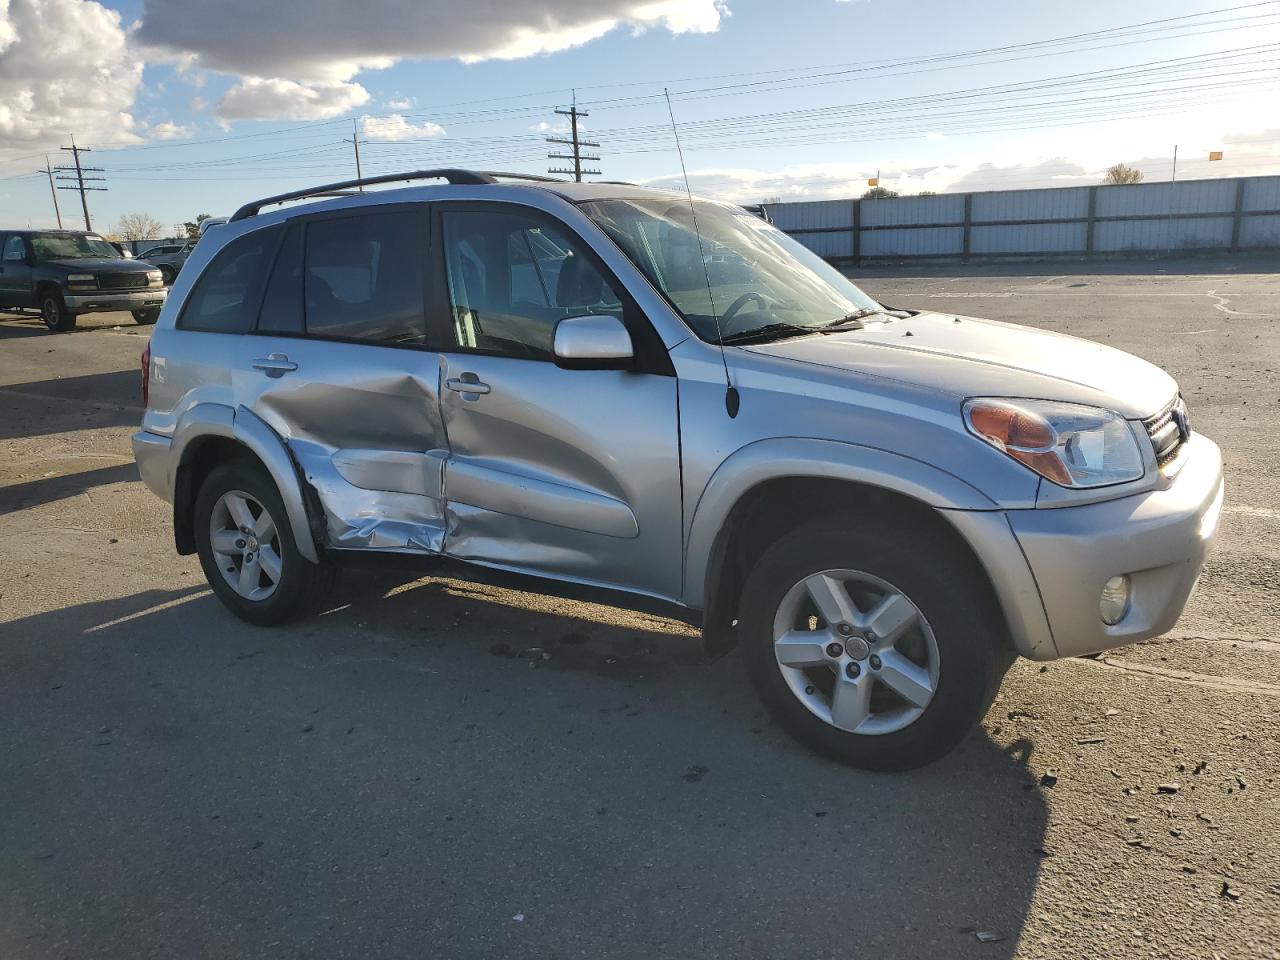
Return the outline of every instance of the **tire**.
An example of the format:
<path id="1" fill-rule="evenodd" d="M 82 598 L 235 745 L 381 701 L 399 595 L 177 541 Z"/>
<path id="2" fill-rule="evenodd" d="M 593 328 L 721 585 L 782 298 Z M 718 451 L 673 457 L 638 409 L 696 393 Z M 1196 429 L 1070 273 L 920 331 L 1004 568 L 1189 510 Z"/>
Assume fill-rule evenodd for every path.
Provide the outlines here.
<path id="1" fill-rule="evenodd" d="M 170 265 L 163 264 L 158 267 L 162 275 L 162 281 L 165 286 L 171 286 L 176 277 L 176 272 Z"/>
<path id="2" fill-rule="evenodd" d="M 1002 616 L 966 555 L 917 522 L 890 518 L 871 523 L 861 518 L 810 523 L 777 540 L 760 555 L 744 585 L 739 627 L 747 671 L 754 688 L 775 719 L 795 738 L 822 755 L 868 770 L 906 770 L 934 761 L 958 745 L 986 713 L 1013 658 Z M 825 608 L 836 622 L 834 629 L 820 612 Z"/>
<path id="3" fill-rule="evenodd" d="M 133 317 L 136 323 L 140 325 L 152 325 L 157 321 L 160 311 L 157 309 L 145 309 L 131 311 Z"/>
<path id="4" fill-rule="evenodd" d="M 340 571 L 332 562 L 311 563 L 299 553 L 284 506 L 273 480 L 260 466 L 244 461 L 225 464 L 214 469 L 203 482 L 195 499 L 193 522 L 198 555 L 209 584 L 224 605 L 244 621 L 263 626 L 284 624 L 307 616 L 331 595 Z M 250 534 L 237 533 L 236 527 L 251 529 Z M 249 511 L 247 517 L 239 511 L 241 506 Z M 270 524 L 262 520 L 264 510 Z"/>
<path id="5" fill-rule="evenodd" d="M 47 328 L 54 332 L 65 332 L 74 328 L 76 321 L 75 315 L 68 310 L 63 299 L 61 292 L 51 287 L 41 291 L 40 300 L 41 317 Z"/>

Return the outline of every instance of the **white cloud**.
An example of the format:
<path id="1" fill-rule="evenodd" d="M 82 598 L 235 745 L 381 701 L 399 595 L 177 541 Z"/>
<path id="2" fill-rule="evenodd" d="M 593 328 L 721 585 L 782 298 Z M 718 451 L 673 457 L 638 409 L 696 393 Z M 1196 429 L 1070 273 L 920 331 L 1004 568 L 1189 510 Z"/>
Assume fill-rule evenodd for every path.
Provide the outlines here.
<path id="1" fill-rule="evenodd" d="M 674 34 L 714 32 L 728 12 L 722 0 L 661 0 L 655 3 L 632 0 L 526 0 L 517 6 L 505 0 L 472 0 L 464 5 L 448 0 L 363 0 L 356 14 L 347 0 L 207 0 L 147 0 L 138 40 L 168 57 L 192 55 L 203 68 L 261 78 L 282 77 L 302 81 L 348 81 L 361 70 L 384 67 L 404 58 L 455 58 L 470 62 L 496 58 L 508 59 L 561 50 L 587 42 L 623 25 L 639 30 L 659 27 Z"/>
<path id="2" fill-rule="evenodd" d="M 288 79 L 247 76 L 224 94 L 214 107 L 215 116 L 223 120 L 268 119 L 313 120 L 340 116 L 366 103 L 371 97 L 361 84 L 345 82 L 323 82 L 301 83 Z"/>
<path id="3" fill-rule="evenodd" d="M 142 64 L 129 48 L 120 14 L 90 0 L 0 0 L 0 157 L 61 145 L 73 131 L 79 142 L 140 142 L 130 110 L 141 80 Z"/>
<path id="4" fill-rule="evenodd" d="M 149 126 L 146 133 L 152 140 L 173 140 L 190 138 L 194 132 L 192 127 L 175 123 L 171 121 L 163 121 Z"/>
<path id="5" fill-rule="evenodd" d="M 400 114 L 394 114 L 384 117 L 362 116 L 360 122 L 364 137 L 374 141 L 397 141 L 438 137 L 443 137 L 447 131 L 437 123 L 426 121 L 420 124 L 413 124 Z"/>
<path id="6" fill-rule="evenodd" d="M 880 185 L 907 197 L 927 191 L 946 193 L 1081 186 L 1100 183 L 1107 167 L 1119 160 L 1145 173 L 1147 181 L 1167 180 L 1171 171 L 1171 157 L 1112 149 L 1093 157 L 1061 153 L 1016 155 L 1011 149 L 1002 164 L 969 160 L 921 165 L 896 162 L 857 164 L 806 164 L 766 170 L 744 167 L 691 169 L 688 180 L 693 193 L 739 203 L 757 203 L 766 198 L 784 202 L 856 198 L 868 189 L 868 179 L 879 174 Z M 1190 179 L 1280 174 L 1280 129 L 1222 134 L 1178 155 L 1178 177 Z M 684 178 L 677 172 L 641 181 L 649 185 L 684 192 Z M 1224 161 L 1207 161 L 1210 149 L 1225 151 Z"/>
<path id="7" fill-rule="evenodd" d="M 414 105 L 414 100 L 410 97 L 402 97 L 398 96 L 386 101 L 385 106 L 389 109 L 398 111 L 411 109 Z"/>
<path id="8" fill-rule="evenodd" d="M 544 134 L 567 135 L 571 130 L 570 125 L 567 121 L 552 123 L 544 120 L 530 126 L 529 128 L 532 132 Z M 580 133 L 586 129 L 586 124 L 580 120 L 578 125 Z"/>

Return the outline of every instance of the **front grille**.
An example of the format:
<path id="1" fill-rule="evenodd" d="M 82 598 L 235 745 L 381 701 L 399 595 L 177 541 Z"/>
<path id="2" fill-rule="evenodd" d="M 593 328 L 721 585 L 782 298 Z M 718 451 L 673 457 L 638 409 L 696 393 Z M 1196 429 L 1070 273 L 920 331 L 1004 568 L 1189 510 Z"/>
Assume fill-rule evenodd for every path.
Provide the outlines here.
<path id="1" fill-rule="evenodd" d="M 1179 395 L 1171 404 L 1159 413 L 1145 420 L 1144 425 L 1152 443 L 1157 461 L 1160 467 L 1164 467 L 1175 459 L 1183 446 L 1190 437 L 1190 428 L 1185 403 Z"/>
<path id="2" fill-rule="evenodd" d="M 148 286 L 148 280 L 146 272 L 128 272 L 126 273 L 112 273 L 96 275 L 99 289 L 108 290 L 142 289 Z"/>

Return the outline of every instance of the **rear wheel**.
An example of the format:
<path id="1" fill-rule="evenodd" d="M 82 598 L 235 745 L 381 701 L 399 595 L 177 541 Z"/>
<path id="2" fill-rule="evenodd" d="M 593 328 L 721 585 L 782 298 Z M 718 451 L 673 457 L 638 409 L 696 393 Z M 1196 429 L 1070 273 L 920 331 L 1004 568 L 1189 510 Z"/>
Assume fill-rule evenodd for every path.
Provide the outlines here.
<path id="1" fill-rule="evenodd" d="M 160 311 L 154 308 L 150 309 L 135 310 L 131 311 L 133 317 L 136 323 L 140 325 L 152 325 L 157 321 Z"/>
<path id="2" fill-rule="evenodd" d="M 40 306 L 42 319 L 48 329 L 55 332 L 66 332 L 75 326 L 75 315 L 69 311 L 60 292 L 55 289 L 49 288 L 42 292 Z"/>
<path id="3" fill-rule="evenodd" d="M 754 687 L 770 711 L 793 736 L 820 753 L 860 767 L 883 770 L 909 769 L 935 760 L 955 747 L 984 715 L 1012 658 L 1002 641 L 1007 631 L 978 577 L 970 572 L 973 561 L 907 521 L 899 528 L 852 519 L 843 524 L 813 523 L 785 536 L 764 551 L 747 578 L 740 620 L 746 666 Z"/>
<path id="4" fill-rule="evenodd" d="M 220 600 L 236 615 L 249 622 L 261 625 L 282 624 L 308 615 L 329 596 L 337 580 L 338 568 L 330 562 L 312 563 L 298 551 L 284 505 L 270 476 L 257 465 L 242 462 L 223 465 L 212 471 L 202 485 L 196 499 L 194 521 L 197 550 L 205 575 Z"/>

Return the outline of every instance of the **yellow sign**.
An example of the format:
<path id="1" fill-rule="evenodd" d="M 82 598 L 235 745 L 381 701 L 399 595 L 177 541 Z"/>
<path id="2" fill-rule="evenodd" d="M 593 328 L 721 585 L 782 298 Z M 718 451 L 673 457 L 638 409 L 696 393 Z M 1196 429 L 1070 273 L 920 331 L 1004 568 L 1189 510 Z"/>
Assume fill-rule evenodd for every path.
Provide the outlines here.
<path id="1" fill-rule="evenodd" d="M 1223 159 L 1223 151 L 1211 151 L 1209 154 L 1209 161 L 1219 161 Z"/>
<path id="2" fill-rule="evenodd" d="M 867 182 L 869 187 L 875 187 L 879 186 L 878 176 L 877 178 L 869 178 Z"/>

